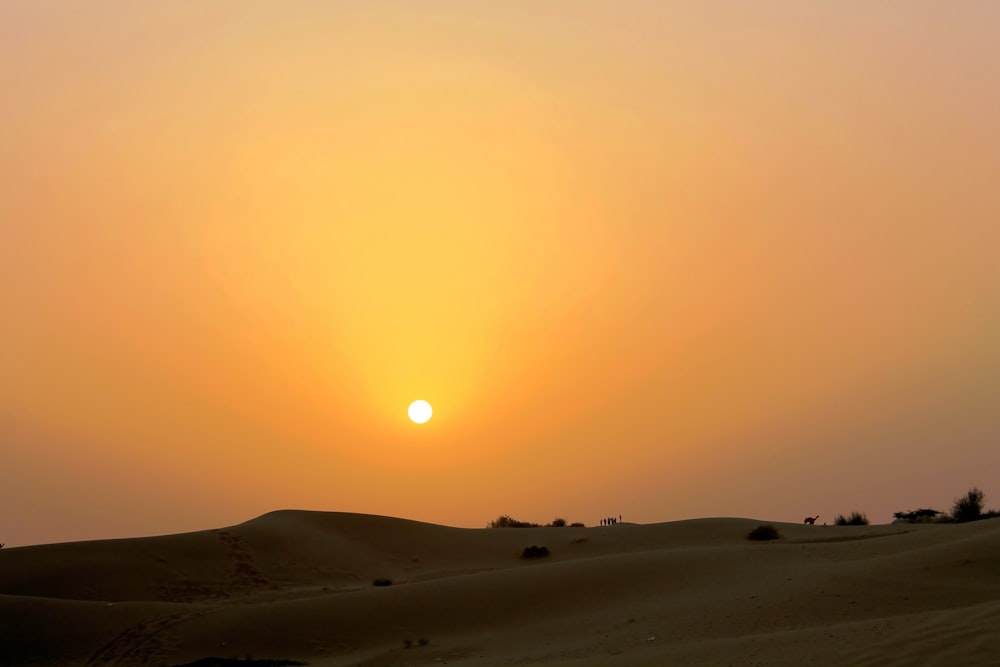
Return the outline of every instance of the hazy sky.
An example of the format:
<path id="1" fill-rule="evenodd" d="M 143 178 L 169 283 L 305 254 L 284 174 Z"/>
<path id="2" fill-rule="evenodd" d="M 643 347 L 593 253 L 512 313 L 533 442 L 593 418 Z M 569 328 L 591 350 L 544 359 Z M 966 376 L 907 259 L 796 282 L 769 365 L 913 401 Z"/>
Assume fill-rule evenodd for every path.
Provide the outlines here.
<path id="1" fill-rule="evenodd" d="M 356 511 L 477 528 L 503 512 L 525 520 L 597 521 L 611 513 L 642 523 L 710 515 L 792 520 L 860 510 L 882 523 L 895 511 L 929 506 L 942 509 L 975 484 L 1000 507 L 1000 2 L 663 2 L 94 1 L 0 1 L 0 540 L 12 545 L 183 531 L 229 525 L 278 508 Z M 432 402 L 436 415 L 423 427 L 408 422 L 405 407 L 419 397 Z"/>

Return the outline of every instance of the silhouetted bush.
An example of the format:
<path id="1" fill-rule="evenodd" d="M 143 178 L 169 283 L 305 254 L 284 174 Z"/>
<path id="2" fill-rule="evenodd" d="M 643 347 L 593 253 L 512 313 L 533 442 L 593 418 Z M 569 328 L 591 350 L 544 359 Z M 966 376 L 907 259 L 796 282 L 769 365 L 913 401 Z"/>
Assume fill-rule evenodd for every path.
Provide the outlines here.
<path id="1" fill-rule="evenodd" d="M 570 527 L 585 527 L 585 524 L 581 522 L 574 522 L 570 524 Z"/>
<path id="2" fill-rule="evenodd" d="M 556 518 L 548 525 L 551 527 L 565 527 L 567 524 L 566 520 L 562 518 Z"/>
<path id="3" fill-rule="evenodd" d="M 973 521 L 983 518 L 984 492 L 974 486 L 962 497 L 956 499 L 952 511 L 952 515 L 955 521 L 961 523 Z"/>
<path id="4" fill-rule="evenodd" d="M 544 546 L 538 546 L 532 545 L 524 549 L 521 558 L 529 559 L 546 557 L 550 555 L 549 549 Z"/>
<path id="5" fill-rule="evenodd" d="M 539 527 L 539 524 L 519 521 L 515 520 L 507 515 L 502 515 L 497 519 L 486 524 L 488 528 L 508 528 L 512 527 L 516 528 L 525 527 Z"/>
<path id="6" fill-rule="evenodd" d="M 388 586 L 392 585 L 393 581 L 387 578 L 376 578 L 373 582 L 373 586 Z"/>
<path id="7" fill-rule="evenodd" d="M 869 525 L 869 521 L 865 513 L 861 512 L 853 511 L 849 516 L 839 515 L 835 518 L 835 525 L 841 526 L 856 525 Z"/>
<path id="8" fill-rule="evenodd" d="M 944 513 L 937 510 L 926 508 L 922 508 L 914 511 L 896 512 L 892 515 L 896 521 L 906 521 L 910 523 L 925 523 L 932 522 Z"/>
<path id="9" fill-rule="evenodd" d="M 775 527 L 771 525 L 761 525 L 749 532 L 747 538 L 751 540 L 760 541 L 779 539 L 781 536 Z"/>

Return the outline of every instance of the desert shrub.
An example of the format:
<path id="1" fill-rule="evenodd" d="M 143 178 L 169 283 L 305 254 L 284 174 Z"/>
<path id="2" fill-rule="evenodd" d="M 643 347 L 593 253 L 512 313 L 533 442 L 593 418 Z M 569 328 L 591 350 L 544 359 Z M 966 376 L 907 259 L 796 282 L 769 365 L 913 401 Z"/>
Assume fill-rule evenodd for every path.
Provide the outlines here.
<path id="1" fill-rule="evenodd" d="M 974 521 L 982 518 L 984 502 L 984 492 L 976 487 L 972 487 L 965 495 L 955 500 L 952 511 L 952 515 L 955 521 L 960 523 L 965 522 Z"/>
<path id="2" fill-rule="evenodd" d="M 513 527 L 517 528 L 524 527 L 538 527 L 540 524 L 519 521 L 512 518 L 508 515 L 501 515 L 501 516 L 487 524 L 487 528 L 508 528 Z"/>
<path id="3" fill-rule="evenodd" d="M 893 513 L 894 519 L 898 521 L 906 521 L 910 523 L 924 523 L 933 521 L 939 517 L 943 513 L 937 510 L 926 508 L 922 508 L 917 510 Z"/>
<path id="4" fill-rule="evenodd" d="M 761 525 L 749 532 L 747 538 L 751 540 L 760 541 L 779 539 L 781 537 L 776 528 L 770 525 Z"/>
<path id="5" fill-rule="evenodd" d="M 388 586 L 392 585 L 393 581 L 388 578 L 376 578 L 373 582 L 373 586 Z"/>
<path id="6" fill-rule="evenodd" d="M 563 527 L 567 526 L 566 520 L 562 518 L 555 518 L 548 526 L 555 527 Z"/>
<path id="7" fill-rule="evenodd" d="M 550 555 L 549 549 L 544 546 L 538 546 L 532 545 L 524 549 L 522 553 L 521 558 L 529 559 L 546 557 Z"/>
<path id="8" fill-rule="evenodd" d="M 585 527 L 585 524 L 581 522 L 574 522 L 570 524 L 570 527 Z"/>
<path id="9" fill-rule="evenodd" d="M 425 638 L 419 638 L 418 641 L 419 646 L 424 647 L 428 645 L 429 643 L 429 639 Z"/>
<path id="10" fill-rule="evenodd" d="M 841 526 L 856 525 L 869 525 L 869 521 L 865 513 L 862 512 L 852 511 L 850 515 L 846 517 L 843 515 L 838 515 L 835 519 L 835 525 Z"/>

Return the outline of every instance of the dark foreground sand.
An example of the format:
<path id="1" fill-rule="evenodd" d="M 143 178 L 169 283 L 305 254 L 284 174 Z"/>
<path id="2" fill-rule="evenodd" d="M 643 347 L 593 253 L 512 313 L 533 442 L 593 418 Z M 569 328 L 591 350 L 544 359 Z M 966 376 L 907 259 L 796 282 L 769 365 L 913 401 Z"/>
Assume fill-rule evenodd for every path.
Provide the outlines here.
<path id="1" fill-rule="evenodd" d="M 179 665 L 207 657 L 299 660 L 315 666 L 456 664 L 461 665 L 563 664 L 580 665 L 992 665 L 1000 660 L 1000 519 L 962 525 L 908 525 L 829 527 L 776 524 L 784 539 L 756 544 L 744 536 L 761 521 L 742 519 L 703 519 L 673 523 L 586 528 L 460 529 L 367 515 L 281 510 L 230 528 L 172 536 L 62 544 L 0 550 L 0 665 Z M 550 557 L 530 561 L 518 557 L 529 544 L 549 547 Z M 373 586 L 378 578 L 391 579 L 392 586 Z"/>

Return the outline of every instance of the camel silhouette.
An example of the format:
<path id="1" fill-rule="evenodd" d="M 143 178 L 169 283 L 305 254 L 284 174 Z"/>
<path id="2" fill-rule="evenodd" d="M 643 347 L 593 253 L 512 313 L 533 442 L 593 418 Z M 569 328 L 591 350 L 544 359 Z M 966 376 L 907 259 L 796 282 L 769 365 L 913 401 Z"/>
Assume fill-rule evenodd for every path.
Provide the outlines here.
<path id="1" fill-rule="evenodd" d="M 819 518 L 819 514 L 814 517 L 806 517 L 804 520 L 804 524 L 810 525 L 814 525 L 816 520 Z"/>

